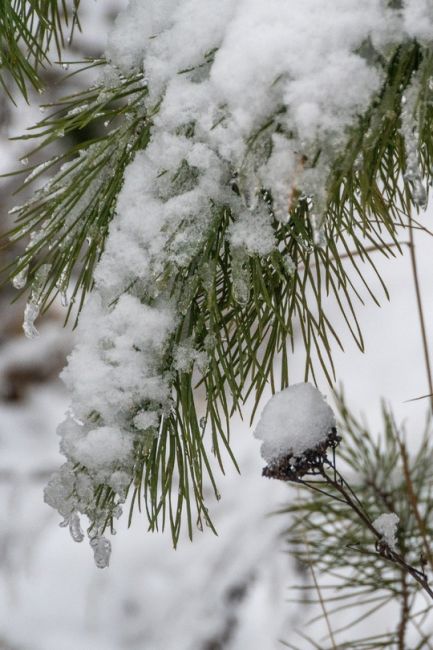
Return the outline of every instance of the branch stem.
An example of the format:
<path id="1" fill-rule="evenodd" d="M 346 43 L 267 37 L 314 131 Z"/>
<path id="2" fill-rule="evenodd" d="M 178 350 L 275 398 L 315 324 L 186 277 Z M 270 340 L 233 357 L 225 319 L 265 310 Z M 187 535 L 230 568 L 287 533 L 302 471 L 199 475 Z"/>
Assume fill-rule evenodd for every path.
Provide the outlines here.
<path id="1" fill-rule="evenodd" d="M 331 462 L 328 459 L 327 463 L 332 472 L 332 476 L 329 475 L 323 465 L 320 472 L 326 482 L 336 490 L 341 497 L 334 497 L 341 502 L 342 498 L 372 534 L 379 543 L 383 536 L 377 531 L 365 510 L 360 502 L 344 478 Z M 408 563 L 403 556 L 387 547 L 386 552 L 377 551 L 381 556 L 396 565 L 402 570 L 411 575 L 420 585 L 433 601 L 433 592 L 425 575 L 413 566 Z"/>
<path id="2" fill-rule="evenodd" d="M 417 262 L 413 229 L 411 216 L 409 213 L 409 247 L 412 271 L 413 278 L 415 289 L 418 313 L 420 327 L 423 347 L 423 352 L 428 384 L 431 409 L 433 413 L 433 377 L 432 373 L 427 335 L 424 313 L 421 294 Z"/>

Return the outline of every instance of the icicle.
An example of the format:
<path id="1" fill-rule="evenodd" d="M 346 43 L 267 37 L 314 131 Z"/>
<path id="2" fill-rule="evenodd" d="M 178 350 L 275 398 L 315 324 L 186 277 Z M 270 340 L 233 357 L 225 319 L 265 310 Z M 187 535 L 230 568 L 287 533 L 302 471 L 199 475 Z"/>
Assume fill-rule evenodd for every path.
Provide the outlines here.
<path id="1" fill-rule="evenodd" d="M 419 81 L 415 78 L 408 89 L 407 95 L 402 97 L 402 110 L 401 127 L 400 131 L 403 136 L 406 154 L 406 170 L 403 177 L 406 182 L 412 183 L 412 197 L 416 205 L 421 208 L 425 208 L 427 203 L 427 193 L 422 180 L 420 169 L 418 150 L 419 133 L 415 113 L 419 92 Z"/>
<path id="2" fill-rule="evenodd" d="M 22 289 L 26 285 L 28 274 L 29 266 L 27 265 L 24 267 L 13 277 L 12 282 L 13 287 L 18 290 Z"/>
<path id="3" fill-rule="evenodd" d="M 82 542 L 84 538 L 84 534 L 81 528 L 79 514 L 75 512 L 70 515 L 68 525 L 69 523 L 69 529 L 72 539 L 76 542 Z"/>
<path id="4" fill-rule="evenodd" d="M 35 321 L 39 315 L 40 311 L 39 306 L 30 300 L 26 305 L 24 313 L 23 329 L 26 337 L 32 339 L 38 337 L 39 333 L 34 324 Z"/>
<path id="5" fill-rule="evenodd" d="M 236 301 L 241 305 L 245 305 L 249 302 L 250 296 L 250 275 L 248 267 L 248 256 L 245 250 L 239 248 L 232 250 L 232 271 L 233 291 L 233 295 Z"/>
<path id="6" fill-rule="evenodd" d="M 419 176 L 413 180 L 413 198 L 416 205 L 422 209 L 425 209 L 427 205 L 427 193 L 423 183 L 422 182 Z"/>
<path id="7" fill-rule="evenodd" d="M 44 288 L 51 265 L 49 264 L 45 264 L 40 267 L 33 282 L 30 298 L 25 308 L 24 315 L 23 329 L 26 337 L 29 338 L 35 338 L 40 335 L 34 324 L 40 312 L 40 301 L 43 289 Z"/>
<path id="8" fill-rule="evenodd" d="M 356 171 L 361 171 L 364 165 L 364 156 L 362 151 L 360 151 L 357 155 L 354 161 L 353 165 L 353 169 Z"/>
<path id="9" fill-rule="evenodd" d="M 319 248 L 324 248 L 326 244 L 326 237 L 324 223 L 324 217 L 312 212 L 309 217 L 313 233 L 313 241 L 315 245 Z"/>
<path id="10" fill-rule="evenodd" d="M 98 536 L 91 539 L 90 544 L 93 550 L 95 563 L 98 568 L 105 568 L 109 566 L 110 557 L 111 553 L 111 544 L 109 540 L 102 536 Z"/>
<path id="11" fill-rule="evenodd" d="M 69 527 L 69 529 L 72 539 L 76 542 L 82 542 L 84 538 L 84 534 L 81 528 L 79 516 L 77 512 L 73 512 L 70 514 L 65 516 L 62 522 L 58 525 L 63 528 Z"/>
<path id="12" fill-rule="evenodd" d="M 294 276 L 297 270 L 297 266 L 293 259 L 290 255 L 287 254 L 284 258 L 283 261 L 285 269 L 289 276 L 292 277 Z"/>

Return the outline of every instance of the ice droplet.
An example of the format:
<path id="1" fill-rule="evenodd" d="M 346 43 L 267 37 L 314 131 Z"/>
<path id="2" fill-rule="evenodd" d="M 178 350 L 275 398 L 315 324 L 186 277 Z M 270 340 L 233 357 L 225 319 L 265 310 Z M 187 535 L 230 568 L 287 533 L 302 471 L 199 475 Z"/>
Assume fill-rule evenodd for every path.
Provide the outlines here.
<path id="1" fill-rule="evenodd" d="M 32 339 L 38 337 L 39 333 L 34 324 L 35 321 L 39 315 L 40 310 L 38 305 L 30 301 L 26 305 L 24 315 L 23 329 L 26 337 Z"/>
<path id="2" fill-rule="evenodd" d="M 98 568 L 105 568 L 109 566 L 110 557 L 111 553 L 111 544 L 109 540 L 102 536 L 103 537 L 95 537 L 90 540 L 90 544 L 93 550 L 95 563 Z"/>
<path id="3" fill-rule="evenodd" d="M 29 267 L 27 265 L 24 267 L 13 277 L 12 282 L 13 287 L 18 290 L 22 289 L 26 285 Z"/>
<path id="4" fill-rule="evenodd" d="M 84 538 L 84 534 L 81 528 L 79 515 L 75 512 L 70 515 L 69 521 L 69 529 L 72 539 L 76 542 L 82 542 Z"/>
<path id="5" fill-rule="evenodd" d="M 63 69 L 65 70 L 69 70 L 69 64 L 67 63 L 63 63 L 62 66 Z"/>
<path id="6" fill-rule="evenodd" d="M 84 534 L 81 528 L 79 516 L 77 512 L 73 512 L 70 514 L 65 516 L 62 522 L 58 525 L 63 528 L 69 527 L 69 529 L 72 539 L 76 542 L 82 542 L 84 538 Z"/>
<path id="7" fill-rule="evenodd" d="M 324 218 L 313 212 L 310 215 L 310 222 L 312 227 L 313 235 L 313 241 L 315 245 L 319 248 L 324 248 L 326 244 L 326 237 L 324 223 Z"/>
<path id="8" fill-rule="evenodd" d="M 60 295 L 61 299 L 61 305 L 64 307 L 68 307 L 69 303 L 69 302 L 66 291 L 62 291 Z"/>
<path id="9" fill-rule="evenodd" d="M 284 258 L 283 262 L 286 271 L 290 277 L 294 276 L 297 270 L 297 265 L 289 254 L 287 254 Z"/>
<path id="10" fill-rule="evenodd" d="M 27 166 L 29 161 L 27 157 L 22 157 L 20 161 L 23 166 Z"/>
<path id="11" fill-rule="evenodd" d="M 239 249 L 234 249 L 232 252 L 232 276 L 233 296 L 237 303 L 244 306 L 249 302 L 250 296 L 250 273 L 248 265 L 248 256 L 245 250 Z"/>
<path id="12" fill-rule="evenodd" d="M 413 181 L 413 198 L 416 205 L 421 208 L 425 208 L 427 204 L 427 194 L 424 185 L 419 177 Z"/>

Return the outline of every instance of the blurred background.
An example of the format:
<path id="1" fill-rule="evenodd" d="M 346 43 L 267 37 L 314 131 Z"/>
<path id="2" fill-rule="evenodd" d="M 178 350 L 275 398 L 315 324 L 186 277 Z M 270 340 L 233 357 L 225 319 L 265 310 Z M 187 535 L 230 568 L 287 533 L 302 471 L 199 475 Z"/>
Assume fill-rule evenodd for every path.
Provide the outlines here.
<path id="1" fill-rule="evenodd" d="M 219 478 L 222 500 L 211 504 L 219 535 L 198 531 L 192 544 L 185 538 L 174 552 L 168 534 L 147 534 L 145 518 L 136 514 L 129 532 L 123 520 L 113 541 L 111 568 L 98 571 L 87 543 L 75 544 L 59 524 L 59 516 L 43 503 L 42 490 L 51 472 L 62 462 L 55 431 L 68 406 L 68 397 L 58 377 L 75 339 L 70 327 L 63 329 L 64 309 L 57 303 L 40 322 L 40 338 L 27 341 L 22 332 L 23 302 L 12 303 L 16 293 L 9 285 L 0 290 L 0 650 L 271 650 L 282 647 L 281 640 L 290 640 L 295 628 L 304 625 L 314 612 L 293 602 L 293 586 L 312 581 L 308 569 L 295 564 L 287 553 L 284 532 L 289 522 L 284 514 L 273 514 L 292 497 L 289 488 L 262 478 L 259 444 L 253 437 L 247 420 L 233 423 L 233 447 L 241 468 L 240 477 L 227 461 L 226 475 Z M 380 309 L 367 299 L 365 306 L 360 305 L 359 316 L 366 342 L 366 353 L 362 355 L 351 341 L 336 307 L 333 323 L 348 343 L 344 353 L 335 349 L 336 370 L 350 408 L 358 415 L 362 413 L 373 430 L 381 430 L 380 403 L 382 397 L 391 403 L 398 421 L 405 420 L 409 439 L 420 437 L 429 401 L 406 402 L 428 392 L 409 254 L 405 247 L 405 255 L 389 261 L 377 255 L 378 269 L 391 293 L 389 303 L 383 294 Z M 16 169 L 26 150 L 22 143 L 8 140 L 38 121 L 40 96 L 28 106 L 22 103 L 16 108 L 0 97 L 0 173 Z M 114 15 L 126 2 L 100 0 L 83 4 L 83 30 L 65 59 L 101 55 Z M 433 334 L 433 239 L 425 230 L 415 231 L 421 287 L 430 342 Z M 60 64 L 47 72 L 47 92 L 42 99 L 46 104 L 52 95 L 64 95 L 89 82 L 89 76 L 67 78 Z M 12 198 L 18 181 L 2 178 L 0 198 L 0 235 L 10 224 L 8 209 L 23 197 Z M 292 382 L 303 381 L 303 355 L 292 356 Z M 431 207 L 418 217 L 423 226 L 433 228 Z M 20 250 L 0 251 L 1 266 Z M 324 378 L 319 388 L 333 400 Z M 320 629 L 313 636 L 321 639 Z"/>

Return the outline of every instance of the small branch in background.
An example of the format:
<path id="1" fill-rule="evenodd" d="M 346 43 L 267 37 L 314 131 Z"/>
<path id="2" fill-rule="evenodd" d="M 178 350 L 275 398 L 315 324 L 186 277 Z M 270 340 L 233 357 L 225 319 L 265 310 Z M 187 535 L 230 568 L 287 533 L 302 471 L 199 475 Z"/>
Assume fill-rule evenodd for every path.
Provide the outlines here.
<path id="1" fill-rule="evenodd" d="M 402 571 L 402 593 L 401 612 L 401 616 L 399 625 L 398 630 L 398 650 L 405 650 L 405 643 L 407 627 L 408 622 L 410 613 L 409 602 L 409 595 L 407 581 L 407 573 L 404 571 Z"/>
<path id="2" fill-rule="evenodd" d="M 396 550 L 395 541 L 392 533 L 378 529 L 376 522 L 371 519 L 366 508 L 342 474 L 337 470 L 335 450 L 341 440 L 335 428 L 329 432 L 327 440 L 314 448 L 305 451 L 301 456 L 287 455 L 274 461 L 264 468 L 263 475 L 269 477 L 302 485 L 313 491 L 328 497 L 330 501 L 346 505 L 356 516 L 362 524 L 364 529 L 370 532 L 375 544 L 375 552 L 361 549 L 360 552 L 379 556 L 409 574 L 422 588 L 433 601 L 433 593 L 423 569 L 421 571 L 414 566 Z M 332 459 L 328 455 L 328 449 L 332 449 Z"/>
<path id="3" fill-rule="evenodd" d="M 322 595 L 322 591 L 319 583 L 317 579 L 313 561 L 312 562 L 311 556 L 310 549 L 308 541 L 306 534 L 304 536 L 304 541 L 307 552 L 308 563 L 310 568 L 315 588 L 317 592 L 318 597 L 328 631 L 329 637 L 331 641 L 332 647 L 333 650 L 337 650 L 337 647 L 330 621 L 326 607 L 325 600 Z"/>
<path id="4" fill-rule="evenodd" d="M 406 483 L 409 500 L 421 534 L 424 547 L 425 554 L 431 569 L 433 572 L 433 557 L 427 537 L 427 533 L 425 521 L 421 515 L 418 505 L 418 500 L 411 477 L 409 464 L 409 460 L 405 443 L 401 439 L 397 434 L 397 439 L 400 449 L 403 467 L 404 476 Z"/>
<path id="5" fill-rule="evenodd" d="M 412 271 L 416 295 L 418 313 L 423 347 L 424 359 L 427 376 L 431 410 L 433 413 L 433 377 L 431 368 L 428 341 L 427 337 L 424 313 L 422 302 L 415 247 L 413 228 L 410 214 L 409 217 L 409 246 Z"/>

